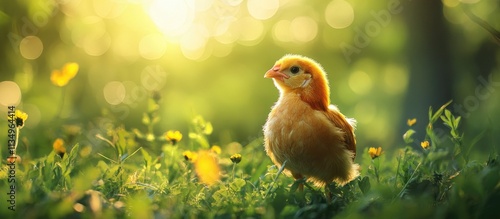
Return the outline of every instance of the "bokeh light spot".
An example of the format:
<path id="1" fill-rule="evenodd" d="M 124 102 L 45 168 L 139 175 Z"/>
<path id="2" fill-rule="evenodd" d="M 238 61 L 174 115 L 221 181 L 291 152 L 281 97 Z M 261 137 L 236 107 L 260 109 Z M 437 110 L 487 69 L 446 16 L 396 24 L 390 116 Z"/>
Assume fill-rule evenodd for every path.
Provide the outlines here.
<path id="1" fill-rule="evenodd" d="M 103 93 L 106 102 L 112 105 L 117 105 L 123 102 L 125 98 L 126 94 L 126 90 L 124 84 L 118 81 L 111 81 L 104 86 Z"/>
<path id="2" fill-rule="evenodd" d="M 83 49 L 88 55 L 95 56 L 99 56 L 104 54 L 110 48 L 111 44 L 111 38 L 106 29 L 106 25 L 100 17 L 96 16 L 86 16 L 81 21 L 73 23 L 69 27 L 71 30 L 71 39 L 74 44 L 79 47 Z"/>
<path id="3" fill-rule="evenodd" d="M 239 33 L 233 29 L 229 29 L 229 27 L 226 27 L 228 28 L 224 31 L 218 30 L 220 29 L 215 30 L 218 32 L 220 31 L 222 33 L 220 34 L 215 36 L 215 39 L 219 42 L 223 44 L 229 44 L 233 43 L 238 39 L 239 35 Z M 224 28 L 222 25 L 217 28 Z"/>
<path id="4" fill-rule="evenodd" d="M 250 15 L 255 18 L 261 20 L 265 20 L 271 18 L 277 11 L 279 7 L 279 0 L 248 0 L 247 3 L 248 10 Z"/>
<path id="5" fill-rule="evenodd" d="M 333 28 L 338 29 L 342 29 L 347 27 L 351 25 L 354 19 L 354 11 L 351 5 L 351 4 L 344 0 L 332 0 L 328 5 L 325 11 L 325 18 L 328 24 Z"/>
<path id="6" fill-rule="evenodd" d="M 215 0 L 195 0 L 195 3 L 196 11 L 205 11 L 209 9 L 212 5 L 214 1 Z"/>
<path id="7" fill-rule="evenodd" d="M 95 13 L 100 17 L 110 19 L 116 18 L 124 12 L 128 4 L 124 1 L 110 0 L 94 0 L 93 3 Z"/>
<path id="8" fill-rule="evenodd" d="M 471 20 L 463 13 L 462 9 L 455 7 L 445 7 L 447 8 L 443 8 L 443 14 L 446 20 L 450 22 L 451 23 L 458 24 L 462 24 Z"/>
<path id="9" fill-rule="evenodd" d="M 283 42 L 291 42 L 293 39 L 291 34 L 290 31 L 291 22 L 288 20 L 280 20 L 280 21 L 276 23 L 273 27 L 273 35 L 275 40 Z"/>
<path id="10" fill-rule="evenodd" d="M 461 2 L 458 0 L 442 0 L 443 5 L 444 5 L 448 7 L 455 7 Z"/>
<path id="11" fill-rule="evenodd" d="M 125 98 L 123 101 L 124 104 L 130 105 L 135 104 L 139 101 L 143 100 L 148 97 L 146 96 L 148 95 L 147 91 L 143 86 L 139 86 L 133 81 L 126 81 L 122 82 L 125 89 Z"/>
<path id="12" fill-rule="evenodd" d="M 41 54 L 43 50 L 43 44 L 41 40 L 38 37 L 34 36 L 27 36 L 21 40 L 19 47 L 21 55 L 25 58 L 31 60 L 37 59 Z"/>
<path id="13" fill-rule="evenodd" d="M 481 0 L 460 0 L 460 2 L 468 4 L 473 4 L 478 2 Z"/>
<path id="14" fill-rule="evenodd" d="M 111 44 L 111 38 L 108 33 L 104 33 L 104 34 L 100 36 L 96 35 L 92 35 L 86 38 L 83 46 L 84 50 L 88 55 L 95 56 L 100 56 L 102 55 L 110 48 Z"/>
<path id="15" fill-rule="evenodd" d="M 305 16 L 301 16 L 296 18 L 291 21 L 290 26 L 290 30 L 295 40 L 299 41 L 300 42 L 308 42 L 312 40 L 316 37 L 318 31 L 318 27 L 316 21 L 309 17 Z"/>
<path id="16" fill-rule="evenodd" d="M 200 25 L 197 26 L 193 27 L 192 27 L 187 34 L 186 34 L 181 38 L 180 42 L 181 50 L 185 57 L 194 60 L 201 58 L 205 51 L 205 47 L 207 42 L 207 38 L 208 32 L 204 26 Z"/>
<path id="17" fill-rule="evenodd" d="M 228 4 L 232 6 L 236 6 L 240 5 L 243 1 L 244 0 L 227 0 L 223 1 L 227 4 Z"/>
<path id="18" fill-rule="evenodd" d="M 153 60 L 158 59 L 163 56 L 166 50 L 166 39 L 160 34 L 150 34 L 142 38 L 139 44 L 139 52 L 142 57 L 146 59 Z"/>
<path id="19" fill-rule="evenodd" d="M 409 76 L 408 72 L 402 67 L 393 65 L 391 65 L 386 67 L 383 71 L 383 81 L 385 86 L 383 86 L 386 92 L 393 95 L 403 93 L 406 89 L 408 84 Z"/>
<path id="20" fill-rule="evenodd" d="M 201 25 L 200 25 L 190 29 L 188 33 L 183 36 L 180 41 L 181 47 L 188 50 L 199 50 L 204 48 L 206 44 L 207 40 L 207 36 L 208 34 L 206 29 Z"/>
<path id="21" fill-rule="evenodd" d="M 372 89 L 372 80 L 368 74 L 362 71 L 356 71 L 350 75 L 348 82 L 351 89 L 351 90 L 357 94 L 361 95 L 366 94 Z"/>
<path id="22" fill-rule="evenodd" d="M 0 104 L 3 106 L 16 106 L 20 103 L 21 99 L 21 90 L 20 88 L 15 82 L 11 81 L 3 81 L 1 82 L 0 83 Z"/>
<path id="23" fill-rule="evenodd" d="M 106 33 L 106 26 L 101 17 L 93 16 L 88 16 L 74 22 L 67 22 L 66 25 L 71 31 L 71 39 L 74 44 L 79 47 L 84 47 L 85 43 L 89 37 L 94 38 L 98 38 Z"/>
<path id="24" fill-rule="evenodd" d="M 244 42 L 245 45 L 249 46 L 256 45 L 261 37 L 263 33 L 264 29 L 262 22 L 251 17 L 246 17 L 239 20 L 239 26 L 244 28 L 240 28 L 240 36 L 239 40 Z"/>

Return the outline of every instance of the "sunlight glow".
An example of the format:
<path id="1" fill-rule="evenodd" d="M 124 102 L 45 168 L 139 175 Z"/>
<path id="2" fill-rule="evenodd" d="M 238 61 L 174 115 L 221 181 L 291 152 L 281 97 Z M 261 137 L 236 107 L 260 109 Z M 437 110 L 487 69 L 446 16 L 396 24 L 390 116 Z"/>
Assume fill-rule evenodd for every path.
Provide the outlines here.
<path id="1" fill-rule="evenodd" d="M 196 60 L 200 60 L 213 55 L 220 57 L 225 56 L 231 52 L 234 42 L 247 46 L 254 46 L 264 39 L 265 31 L 265 27 L 262 21 L 270 18 L 276 14 L 280 6 L 280 0 L 250 0 L 246 1 L 238 0 L 226 0 L 222 1 L 208 0 L 171 0 L 167 1 L 159 0 L 152 0 L 144 3 L 147 13 L 160 32 L 164 34 L 166 38 L 165 40 L 178 44 L 184 56 L 189 59 Z M 314 39 L 317 33 L 317 23 L 309 18 L 302 18 L 296 20 L 294 24 L 297 28 L 306 28 L 309 30 L 306 34 L 300 31 L 295 31 L 295 41 L 302 42 L 306 42 Z M 223 44 L 232 46 L 226 46 L 222 49 L 217 48 Z M 287 34 L 293 35 L 291 31 L 287 29 Z M 141 44 L 147 44 L 147 42 L 141 42 Z M 142 50 L 145 46 L 140 45 Z M 142 53 L 142 58 L 146 58 Z M 214 38 L 216 42 L 212 41 Z"/>
<path id="2" fill-rule="evenodd" d="M 139 52 L 142 57 L 146 59 L 153 60 L 158 59 L 162 57 L 166 51 L 166 39 L 160 34 L 149 34 L 141 39 L 139 45 Z"/>
<path id="3" fill-rule="evenodd" d="M 123 13 L 128 5 L 126 1 L 108 0 L 93 0 L 93 5 L 95 13 L 99 16 L 103 18 L 112 19 L 117 17 Z"/>
<path id="4" fill-rule="evenodd" d="M 180 41 L 181 49 L 185 57 L 195 60 L 201 58 L 205 50 L 206 45 L 208 36 L 208 32 L 205 27 L 201 25 L 196 25 L 198 26 L 193 26 L 188 32 L 188 33 L 183 36 Z"/>
<path id="5" fill-rule="evenodd" d="M 247 3 L 248 11 L 251 16 L 257 19 L 261 20 L 265 20 L 270 18 L 275 15 L 275 14 L 278 10 L 279 6 L 279 0 L 248 0 Z"/>
<path id="6" fill-rule="evenodd" d="M 153 0 L 149 6 L 149 15 L 153 21 L 163 33 L 169 36 L 177 36 L 182 34 L 192 26 L 195 16 L 195 0 L 170 0 L 166 1 L 160 0 Z"/>

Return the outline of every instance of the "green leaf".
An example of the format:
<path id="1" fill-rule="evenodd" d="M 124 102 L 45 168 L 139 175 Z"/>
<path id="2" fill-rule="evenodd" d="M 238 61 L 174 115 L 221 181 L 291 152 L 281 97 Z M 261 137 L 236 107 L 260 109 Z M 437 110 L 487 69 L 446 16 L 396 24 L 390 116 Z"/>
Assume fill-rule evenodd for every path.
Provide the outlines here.
<path id="1" fill-rule="evenodd" d="M 213 127 L 211 123 L 209 122 L 207 122 L 204 127 L 203 132 L 204 134 L 209 135 L 213 132 Z"/>
<path id="2" fill-rule="evenodd" d="M 452 114 L 451 113 L 448 109 L 445 109 L 445 112 L 444 110 L 446 118 L 451 118 Z"/>
<path id="3" fill-rule="evenodd" d="M 246 181 L 240 178 L 236 178 L 235 180 L 234 178 L 234 181 L 230 183 L 230 188 L 234 191 L 240 191 L 242 187 L 243 188 L 246 184 Z"/>
<path id="4" fill-rule="evenodd" d="M 451 104 L 452 100 L 451 100 L 442 106 L 432 115 L 432 109 L 430 107 L 429 114 L 433 116 L 429 116 L 431 117 L 429 122 L 432 124 L 436 122 L 437 120 L 442 114 L 446 107 L 450 104 Z"/>
<path id="5" fill-rule="evenodd" d="M 137 153 L 138 151 L 142 149 L 142 147 L 139 148 L 133 152 L 129 155 L 127 155 L 127 154 L 123 156 L 121 162 L 123 162 Z"/>
<path id="6" fill-rule="evenodd" d="M 154 116 L 151 122 L 153 124 L 155 124 L 159 122 L 160 121 L 160 117 L 155 116 L 155 118 Z"/>
<path id="7" fill-rule="evenodd" d="M 150 123 L 151 122 L 149 117 L 148 114 L 144 113 L 142 119 L 142 123 L 145 125 L 149 125 Z"/>
<path id="8" fill-rule="evenodd" d="M 118 156 L 122 156 L 126 151 L 127 143 L 128 132 L 125 129 L 121 127 L 116 130 L 116 134 L 118 135 L 118 141 L 116 145 L 118 150 Z"/>
<path id="9" fill-rule="evenodd" d="M 159 110 L 160 106 L 152 99 L 148 99 L 148 111 L 149 113 L 154 112 L 158 110 Z"/>
<path id="10" fill-rule="evenodd" d="M 69 159 L 75 159 L 77 156 L 78 151 L 79 153 L 80 145 L 77 142 L 77 145 L 76 143 L 70 152 L 69 155 Z"/>
<path id="11" fill-rule="evenodd" d="M 430 161 L 435 161 L 440 160 L 447 159 L 448 154 L 449 154 L 447 150 L 441 150 L 439 151 L 432 151 L 428 153 L 427 159 Z"/>
<path id="12" fill-rule="evenodd" d="M 141 150 L 145 163 L 145 165 L 148 169 L 152 163 L 152 157 L 150 155 L 145 149 L 141 148 Z"/>
<path id="13" fill-rule="evenodd" d="M 458 117 L 454 119 L 454 127 L 458 127 L 461 119 L 461 116 L 458 116 Z"/>
<path id="14" fill-rule="evenodd" d="M 202 135 L 192 132 L 191 131 L 188 135 L 190 139 L 196 140 L 196 141 L 201 147 L 202 148 L 206 149 L 210 148 L 210 145 L 206 138 Z"/>
<path id="15" fill-rule="evenodd" d="M 432 106 L 430 106 L 429 109 L 428 113 L 429 123 L 432 119 L 432 114 L 433 116 L 432 110 Z"/>
<path id="16" fill-rule="evenodd" d="M 410 129 L 408 130 L 404 133 L 403 138 L 406 144 L 412 143 L 414 141 L 412 137 L 412 135 L 416 133 L 413 129 Z"/>
<path id="17" fill-rule="evenodd" d="M 371 187 L 370 181 L 368 176 L 363 177 L 359 182 L 358 180 L 358 185 L 362 192 L 362 193 L 366 195 L 369 191 L 370 191 Z"/>
<path id="18" fill-rule="evenodd" d="M 197 133 L 191 132 L 189 132 L 188 137 L 191 139 L 196 139 L 200 137 Z"/>

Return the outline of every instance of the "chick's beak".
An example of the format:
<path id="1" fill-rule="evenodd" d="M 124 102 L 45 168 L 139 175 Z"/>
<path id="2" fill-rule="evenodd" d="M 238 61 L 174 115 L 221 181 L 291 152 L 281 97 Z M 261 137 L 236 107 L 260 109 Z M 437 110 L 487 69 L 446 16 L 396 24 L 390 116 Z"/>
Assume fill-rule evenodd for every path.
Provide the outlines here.
<path id="1" fill-rule="evenodd" d="M 272 78 L 277 79 L 282 81 L 286 78 L 287 80 L 290 76 L 285 74 L 280 71 L 280 65 L 278 64 L 274 66 L 269 70 L 268 70 L 264 76 L 266 78 Z"/>

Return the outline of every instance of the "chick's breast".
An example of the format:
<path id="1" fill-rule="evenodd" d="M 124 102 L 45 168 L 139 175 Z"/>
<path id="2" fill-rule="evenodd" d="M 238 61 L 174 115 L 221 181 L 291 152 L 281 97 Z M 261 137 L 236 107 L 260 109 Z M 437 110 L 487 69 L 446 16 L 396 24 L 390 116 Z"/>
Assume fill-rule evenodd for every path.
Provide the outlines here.
<path id="1" fill-rule="evenodd" d="M 333 124 L 327 117 L 323 111 L 314 110 L 297 95 L 290 94 L 283 97 L 278 101 L 269 115 L 268 119 L 264 127 L 265 147 L 267 153 L 275 164 L 281 166 L 286 160 L 285 169 L 285 173 L 293 175 L 296 179 L 306 177 L 317 185 L 320 186 L 333 181 L 338 181 L 341 185 L 350 180 L 350 174 L 353 154 L 347 150 L 344 140 L 344 132 Z"/>

